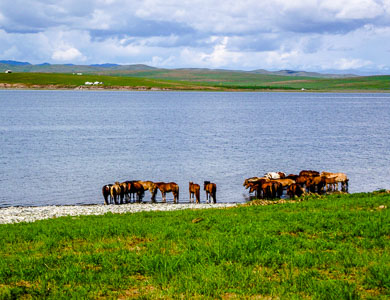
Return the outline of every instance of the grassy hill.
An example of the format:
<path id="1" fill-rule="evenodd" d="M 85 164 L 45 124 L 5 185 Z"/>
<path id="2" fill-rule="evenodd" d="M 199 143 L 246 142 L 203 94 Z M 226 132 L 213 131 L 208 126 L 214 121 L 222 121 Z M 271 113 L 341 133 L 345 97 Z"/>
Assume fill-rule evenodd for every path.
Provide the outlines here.
<path id="1" fill-rule="evenodd" d="M 55 299 L 81 298 L 100 299 L 104 298 L 181 299 L 387 299 L 390 295 L 390 194 L 385 192 L 363 194 L 337 195 L 305 198 L 300 201 L 268 206 L 244 205 L 229 209 L 190 210 L 165 212 L 151 212 L 117 215 L 70 217 L 0 226 L 0 299 L 39 298 Z"/>
<path id="2" fill-rule="evenodd" d="M 0 61 L 0 87 L 49 88 L 75 88 L 83 85 L 87 81 L 96 81 L 103 82 L 102 88 L 108 89 L 122 87 L 140 89 L 153 89 L 151 88 L 178 90 L 240 91 L 283 90 L 291 91 L 304 89 L 314 91 L 390 91 L 390 76 L 371 76 L 361 77 L 352 75 L 348 77 L 336 75 L 293 71 L 286 70 L 277 72 L 272 72 L 261 70 L 256 70 L 251 72 L 222 70 L 196 69 L 158 69 L 144 65 L 117 65 L 113 64 L 93 65 L 54 65 L 48 64 L 34 65 L 24 62 Z M 4 70 L 13 70 L 12 74 L 5 74 Z M 74 75 L 81 72 L 83 75 Z"/>

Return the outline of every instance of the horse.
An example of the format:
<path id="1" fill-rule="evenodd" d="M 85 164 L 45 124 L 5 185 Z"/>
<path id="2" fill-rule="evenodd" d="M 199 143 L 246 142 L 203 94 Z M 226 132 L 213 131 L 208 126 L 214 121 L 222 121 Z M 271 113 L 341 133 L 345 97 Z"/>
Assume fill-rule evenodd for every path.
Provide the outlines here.
<path id="1" fill-rule="evenodd" d="M 325 178 L 321 176 L 312 176 L 314 177 L 310 177 L 306 182 L 306 187 L 309 191 L 313 193 L 317 192 L 318 193 L 322 193 L 323 191 L 324 186 L 326 185 L 325 180 Z"/>
<path id="2" fill-rule="evenodd" d="M 323 178 L 326 189 L 327 192 L 331 191 L 338 190 L 338 185 L 336 181 L 336 176 L 332 175 L 323 175 L 321 172 L 321 177 Z"/>
<path id="3" fill-rule="evenodd" d="M 154 204 L 155 200 L 153 197 L 155 191 L 157 187 L 156 186 L 152 181 L 138 181 L 138 183 L 140 183 L 143 187 L 145 191 L 148 190 L 151 194 L 152 195 L 151 200 Z"/>
<path id="4" fill-rule="evenodd" d="M 287 187 L 297 182 L 294 181 L 294 180 L 286 178 L 282 179 L 275 179 L 270 181 L 281 183 L 279 184 L 282 184 L 283 188 Z"/>
<path id="5" fill-rule="evenodd" d="M 247 190 L 249 186 L 249 183 L 255 182 L 260 179 L 264 178 L 266 177 L 251 177 L 246 179 L 245 178 L 243 185 Z"/>
<path id="6" fill-rule="evenodd" d="M 295 181 L 296 181 L 299 176 L 299 175 L 294 174 L 290 174 L 286 176 L 286 178 L 291 179 Z"/>
<path id="7" fill-rule="evenodd" d="M 334 185 L 337 191 L 339 182 L 341 185 L 341 190 L 345 192 L 348 192 L 348 184 L 349 180 L 346 174 L 344 173 L 337 173 L 325 172 L 321 172 L 321 176 L 334 177 Z"/>
<path id="8" fill-rule="evenodd" d="M 297 196 L 300 197 L 303 193 L 304 195 L 304 190 L 299 184 L 295 183 L 291 185 L 287 188 L 287 195 L 291 198 L 289 199 L 294 199 L 296 195 Z"/>
<path id="9" fill-rule="evenodd" d="M 123 204 L 123 201 L 125 197 L 125 201 L 127 204 L 128 200 L 128 184 L 125 182 L 121 182 L 123 183 L 120 183 L 121 190 L 120 197 L 120 203 Z"/>
<path id="10" fill-rule="evenodd" d="M 279 198 L 282 197 L 283 193 L 283 191 L 286 187 L 286 189 L 291 185 L 295 183 L 295 181 L 291 179 L 285 178 L 281 179 L 275 179 L 270 181 L 278 184 L 277 189 L 277 195 Z"/>
<path id="11" fill-rule="evenodd" d="M 262 192 L 262 198 L 265 199 L 272 199 L 276 198 L 278 186 L 279 185 L 275 182 L 269 181 L 261 184 L 258 184 L 258 192 L 257 190 L 258 197 Z"/>
<path id="12" fill-rule="evenodd" d="M 299 176 L 319 176 L 320 174 L 319 172 L 311 170 L 302 170 L 301 172 L 300 170 Z"/>
<path id="13" fill-rule="evenodd" d="M 115 184 L 111 186 L 110 192 L 111 196 L 112 200 L 113 199 L 115 204 L 118 204 L 118 197 L 120 197 L 121 191 L 120 183 L 119 182 L 115 182 Z"/>
<path id="14" fill-rule="evenodd" d="M 142 199 L 144 194 L 144 189 L 143 185 L 138 182 L 140 181 L 126 181 L 128 187 L 127 188 L 128 193 L 130 197 L 130 203 L 133 196 L 134 201 L 141 202 Z M 136 196 L 137 194 L 137 200 L 136 198 L 135 194 Z"/>
<path id="15" fill-rule="evenodd" d="M 178 203 L 179 201 L 179 186 L 174 182 L 165 183 L 163 182 L 155 182 L 156 187 L 159 189 L 162 195 L 162 199 L 165 204 L 166 202 L 166 193 L 172 192 L 174 199 L 173 198 L 174 203 Z M 155 189 L 153 196 L 153 198 L 154 200 L 157 192 L 157 189 Z"/>
<path id="16" fill-rule="evenodd" d="M 279 179 L 281 178 L 279 173 L 275 172 L 268 172 L 264 174 L 264 178 L 265 177 L 269 179 Z"/>
<path id="17" fill-rule="evenodd" d="M 104 199 L 105 204 L 107 205 L 112 202 L 111 194 L 110 192 L 112 184 L 107 184 L 109 185 L 104 185 L 102 188 L 102 192 Z M 108 201 L 108 197 L 110 197 L 110 201 Z"/>
<path id="18" fill-rule="evenodd" d="M 193 182 L 189 182 L 189 186 L 190 202 L 193 203 L 194 201 L 195 196 L 196 198 L 196 203 L 200 203 L 200 188 L 199 184 L 194 184 Z"/>
<path id="19" fill-rule="evenodd" d="M 212 197 L 213 203 L 216 203 L 216 184 L 209 181 L 204 181 L 204 189 L 206 192 L 206 199 L 207 203 L 210 203 L 210 197 L 211 199 Z"/>

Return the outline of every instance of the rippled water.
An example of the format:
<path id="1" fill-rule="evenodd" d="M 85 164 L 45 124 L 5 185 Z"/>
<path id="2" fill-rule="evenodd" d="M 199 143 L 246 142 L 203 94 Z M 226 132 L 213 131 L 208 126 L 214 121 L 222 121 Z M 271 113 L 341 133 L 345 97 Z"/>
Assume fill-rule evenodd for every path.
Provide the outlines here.
<path id="1" fill-rule="evenodd" d="M 23 91 L 2 90 L 0 96 L 0 206 L 23 205 L 89 204 L 102 203 L 101 186 L 111 182 L 137 179 L 157 181 L 176 181 L 180 187 L 180 202 L 188 202 L 188 181 L 200 183 L 207 179 L 217 183 L 217 202 L 244 202 L 248 194 L 241 185 L 246 177 L 262 175 L 268 171 L 283 171 L 287 173 L 297 173 L 303 169 L 347 173 L 350 178 L 350 192 L 370 191 L 381 188 L 390 188 L 390 94 L 290 93 L 150 92 Z M 149 200 L 150 196 L 147 192 L 144 200 Z M 206 198 L 201 192 L 201 201 Z M 172 195 L 168 195 L 168 200 L 172 200 Z"/>

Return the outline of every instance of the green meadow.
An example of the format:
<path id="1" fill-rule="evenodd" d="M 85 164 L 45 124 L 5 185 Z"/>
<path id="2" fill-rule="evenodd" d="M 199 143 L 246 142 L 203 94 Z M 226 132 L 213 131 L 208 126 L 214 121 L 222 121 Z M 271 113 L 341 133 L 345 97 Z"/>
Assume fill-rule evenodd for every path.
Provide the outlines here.
<path id="1" fill-rule="evenodd" d="M 125 87 L 130 89 L 134 88 L 184 90 L 227 91 L 301 91 L 302 88 L 308 91 L 348 92 L 355 91 L 390 92 L 390 76 L 376 76 L 341 78 L 325 78 L 294 76 L 266 75 L 247 72 L 201 70 L 160 70 L 112 71 L 100 72 L 93 74 L 84 73 L 80 76 L 71 74 L 59 73 L 14 73 L 8 74 L 0 73 L 0 83 L 19 84 L 26 88 L 58 88 L 69 89 L 83 86 L 86 81 L 94 82 L 98 81 L 103 83 L 102 87 L 106 89 Z"/>
<path id="2" fill-rule="evenodd" d="M 228 209 L 191 210 L 165 212 L 151 212 L 117 215 L 65 217 L 28 223 L 0 225 L 0 299 L 33 299 L 37 298 L 60 299 L 100 299 L 104 298 L 123 299 L 127 298 L 150 299 L 373 299 L 390 299 L 390 194 L 383 191 L 346 195 L 310 196 L 297 201 L 265 206 L 257 205 L 243 205 Z"/>

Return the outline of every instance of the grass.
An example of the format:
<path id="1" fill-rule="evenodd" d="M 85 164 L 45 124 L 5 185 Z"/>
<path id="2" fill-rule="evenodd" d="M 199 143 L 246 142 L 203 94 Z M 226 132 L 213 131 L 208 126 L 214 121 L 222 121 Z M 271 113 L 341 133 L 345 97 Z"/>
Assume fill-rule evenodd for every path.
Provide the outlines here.
<path id="1" fill-rule="evenodd" d="M 390 76 L 377 76 L 342 78 L 321 78 L 288 76 L 266 75 L 244 72 L 222 71 L 188 70 L 149 70 L 147 71 L 111 71 L 107 73 L 78 75 L 55 73 L 14 73 L 8 74 L 0 73 L 0 83 L 17 84 L 21 84 L 28 88 L 43 88 L 51 86 L 51 88 L 74 88 L 83 85 L 87 81 L 96 81 L 103 82 L 103 88 L 110 88 L 123 87 L 138 88 L 142 87 L 148 89 L 155 88 L 177 90 L 199 90 L 222 91 L 243 91 L 276 90 L 289 91 L 305 89 L 311 91 L 390 91 Z"/>
<path id="2" fill-rule="evenodd" d="M 0 226 L 0 299 L 35 298 L 89 298 L 192 299 L 274 299 L 385 299 L 390 297 L 390 193 L 378 193 L 339 195 L 307 198 L 300 202 L 265 206 L 241 206 L 229 209 L 192 210 L 165 212 L 146 212 L 134 214 L 70 217 Z"/>

